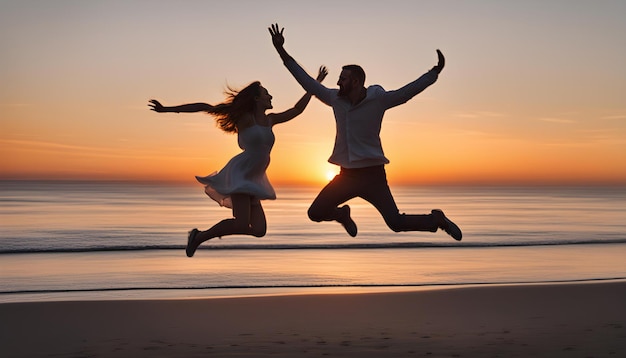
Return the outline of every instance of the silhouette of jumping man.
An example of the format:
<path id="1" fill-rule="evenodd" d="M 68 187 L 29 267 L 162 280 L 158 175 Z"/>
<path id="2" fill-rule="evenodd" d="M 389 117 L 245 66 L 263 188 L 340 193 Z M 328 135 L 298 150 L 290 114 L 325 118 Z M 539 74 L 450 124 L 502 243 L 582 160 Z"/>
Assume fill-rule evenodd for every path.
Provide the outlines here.
<path id="1" fill-rule="evenodd" d="M 365 72 L 359 65 L 347 65 L 343 67 L 337 83 L 340 89 L 330 89 L 311 78 L 284 48 L 284 28 L 279 28 L 278 24 L 272 24 L 268 29 L 271 35 L 272 42 L 285 66 L 302 87 L 325 104 L 332 107 L 336 123 L 336 132 L 334 148 L 328 161 L 341 167 L 340 173 L 322 189 L 308 210 L 308 216 L 313 222 L 336 221 L 341 223 L 350 236 L 357 236 L 357 227 L 350 215 L 349 205 L 338 206 L 355 197 L 360 197 L 372 204 L 381 214 L 389 228 L 395 232 L 410 231 L 426 231 L 435 232 L 440 228 L 457 240 L 462 240 L 462 233 L 458 226 L 448 219 L 440 209 L 433 209 L 430 214 L 410 215 L 400 213 L 388 186 L 384 165 L 389 163 L 383 152 L 380 135 L 383 116 L 386 110 L 406 102 L 435 82 L 445 65 L 445 58 L 438 49 L 438 64 L 414 81 L 394 91 L 387 91 L 378 85 L 365 86 Z"/>
<path id="2" fill-rule="evenodd" d="M 205 185 L 205 193 L 221 205 L 232 209 L 233 218 L 224 219 L 205 231 L 200 231 L 195 228 L 189 232 L 186 250 L 186 255 L 191 258 L 200 244 L 213 238 L 236 234 L 241 234 L 261 237 L 266 234 L 266 218 L 260 200 L 272 200 L 276 198 L 275 192 L 267 177 L 266 172 L 270 162 L 270 155 L 275 139 L 272 127 L 277 124 L 287 122 L 302 113 L 310 101 L 311 94 L 307 93 L 296 103 L 294 107 L 283 112 L 266 114 L 267 110 L 272 109 L 272 95 L 257 81 L 240 90 L 228 89 L 226 101 L 215 106 L 204 103 L 195 103 L 166 107 L 156 100 L 149 100 L 151 109 L 159 113 L 172 112 L 205 112 L 214 116 L 220 128 L 227 132 L 238 134 L 238 145 L 244 151 L 234 157 L 218 172 L 204 177 L 196 176 L 197 181 Z M 327 75 L 327 69 L 321 66 L 317 78 L 321 82 Z"/>

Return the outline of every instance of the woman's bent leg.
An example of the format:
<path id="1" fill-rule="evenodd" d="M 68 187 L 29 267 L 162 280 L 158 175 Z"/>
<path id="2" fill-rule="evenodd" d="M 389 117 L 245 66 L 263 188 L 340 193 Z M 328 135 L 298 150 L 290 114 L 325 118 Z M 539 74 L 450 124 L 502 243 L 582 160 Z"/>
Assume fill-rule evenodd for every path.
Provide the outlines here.
<path id="1" fill-rule="evenodd" d="M 191 257 L 200 244 L 213 238 L 237 234 L 251 235 L 259 237 L 265 235 L 266 229 L 266 223 L 263 209 L 258 199 L 246 194 L 232 194 L 231 198 L 233 205 L 233 214 L 234 218 L 222 220 L 206 231 L 191 231 L 190 234 L 187 247 L 187 256 Z"/>

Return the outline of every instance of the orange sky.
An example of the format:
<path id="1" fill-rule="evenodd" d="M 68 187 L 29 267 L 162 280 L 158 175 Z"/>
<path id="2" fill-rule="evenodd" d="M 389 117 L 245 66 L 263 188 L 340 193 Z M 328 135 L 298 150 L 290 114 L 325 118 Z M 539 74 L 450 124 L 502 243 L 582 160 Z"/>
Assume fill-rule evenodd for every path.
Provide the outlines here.
<path id="1" fill-rule="evenodd" d="M 391 161 L 387 169 L 391 184 L 557 184 L 626 184 L 626 49 L 623 45 L 625 2 L 552 1 L 547 3 L 501 3 L 489 1 L 420 3 L 393 1 L 365 6 L 358 1 L 289 5 L 282 1 L 244 2 L 248 11 L 240 13 L 241 2 L 192 2 L 178 8 L 176 2 L 77 2 L 64 0 L 47 3 L 25 1 L 0 4 L 0 42 L 5 50 L 0 60 L 0 179 L 130 179 L 193 182 L 193 175 L 205 175 L 221 168 L 238 150 L 235 137 L 217 129 L 211 116 L 200 114 L 158 114 L 148 110 L 147 101 L 153 97 L 168 105 L 200 101 L 212 103 L 222 102 L 225 85 L 240 87 L 258 79 L 272 93 L 277 112 L 291 107 L 304 92 L 283 67 L 270 42 L 267 25 L 278 20 L 285 28 L 287 50 L 312 74 L 323 63 L 331 70 L 325 84 L 334 87 L 341 65 L 355 62 L 366 68 L 367 84 L 379 84 L 391 91 L 411 81 L 436 64 L 436 47 L 447 56 L 447 66 L 437 83 L 407 103 L 386 113 L 382 135 L 386 155 Z M 268 174 L 274 184 L 322 184 L 336 167 L 327 163 L 335 136 L 332 110 L 314 99 L 302 116 L 275 128 L 276 141 Z"/>

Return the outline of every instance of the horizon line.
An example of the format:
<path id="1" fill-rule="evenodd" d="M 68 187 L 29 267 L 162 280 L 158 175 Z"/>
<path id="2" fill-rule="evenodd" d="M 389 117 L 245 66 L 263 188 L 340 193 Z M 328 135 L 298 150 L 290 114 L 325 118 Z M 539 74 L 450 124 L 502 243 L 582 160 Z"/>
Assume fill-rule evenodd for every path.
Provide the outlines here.
<path id="1" fill-rule="evenodd" d="M 572 181 L 560 181 L 556 180 L 550 181 L 543 181 L 539 180 L 533 181 L 509 181 L 505 180 L 495 181 L 458 181 L 454 182 L 450 181 L 432 182 L 390 182 L 390 187 L 407 187 L 411 186 L 436 187 L 559 187 L 626 187 L 626 181 Z M 35 178 L 0 178 L 0 182 L 20 182 L 43 183 L 103 183 L 112 184 L 117 183 L 121 184 L 166 185 L 184 186 L 189 185 L 202 185 L 194 180 L 177 180 L 157 179 L 151 180 L 127 178 L 111 178 L 105 179 L 66 177 L 68 178 L 49 178 L 45 179 Z M 300 181 L 288 181 L 282 182 L 278 181 L 271 184 L 276 187 L 321 187 L 325 186 L 327 182 Z"/>

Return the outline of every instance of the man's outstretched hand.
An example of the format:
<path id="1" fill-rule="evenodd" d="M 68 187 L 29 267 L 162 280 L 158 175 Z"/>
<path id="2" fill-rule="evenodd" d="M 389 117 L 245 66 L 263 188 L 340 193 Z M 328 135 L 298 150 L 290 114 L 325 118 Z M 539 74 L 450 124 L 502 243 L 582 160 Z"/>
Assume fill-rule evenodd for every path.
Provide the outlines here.
<path id="1" fill-rule="evenodd" d="M 294 60 L 286 51 L 283 46 L 285 41 L 283 34 L 285 28 L 279 28 L 278 23 L 271 25 L 268 29 L 271 35 L 273 45 L 284 63 L 289 60 Z"/>
<path id="2" fill-rule="evenodd" d="M 280 28 L 280 31 L 277 22 L 276 24 L 272 24 L 268 29 L 271 35 L 273 45 L 276 49 L 283 47 L 285 40 L 283 35 L 284 29 L 285 28 Z"/>
<path id="3" fill-rule="evenodd" d="M 440 73 L 443 69 L 445 65 L 445 58 L 442 53 L 439 49 L 436 50 L 438 57 L 438 64 L 435 66 L 434 66 L 432 70 L 434 70 L 438 73 Z"/>

